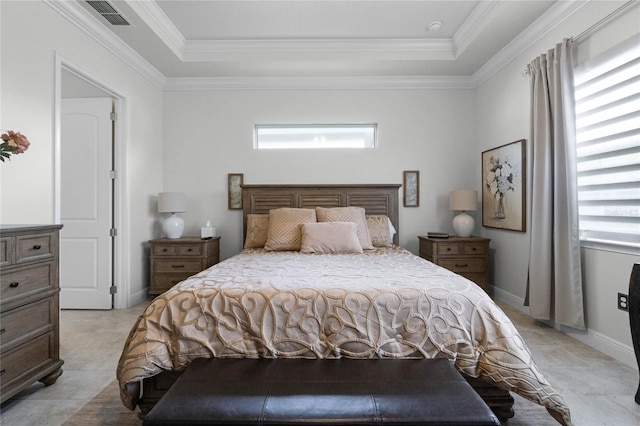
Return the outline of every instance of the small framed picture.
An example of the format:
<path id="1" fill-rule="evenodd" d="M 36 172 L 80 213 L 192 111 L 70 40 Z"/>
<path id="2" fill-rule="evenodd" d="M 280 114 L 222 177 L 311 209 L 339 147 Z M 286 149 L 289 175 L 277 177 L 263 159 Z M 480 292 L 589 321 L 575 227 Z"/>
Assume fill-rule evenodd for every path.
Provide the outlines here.
<path id="1" fill-rule="evenodd" d="M 241 186 L 243 183 L 243 173 L 228 173 L 228 209 L 242 209 L 242 190 Z"/>
<path id="2" fill-rule="evenodd" d="M 526 157 L 525 140 L 523 139 L 482 152 L 482 225 L 486 227 L 525 232 L 526 227 Z"/>
<path id="3" fill-rule="evenodd" d="M 403 196 L 404 194 L 403 203 L 404 207 L 419 207 L 419 171 L 403 171 Z"/>

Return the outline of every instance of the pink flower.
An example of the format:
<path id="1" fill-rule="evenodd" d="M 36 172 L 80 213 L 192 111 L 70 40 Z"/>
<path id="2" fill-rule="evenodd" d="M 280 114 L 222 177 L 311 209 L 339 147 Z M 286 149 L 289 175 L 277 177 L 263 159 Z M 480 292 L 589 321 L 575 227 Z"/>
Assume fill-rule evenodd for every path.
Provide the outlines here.
<path id="1" fill-rule="evenodd" d="M 2 143 L 0 145 L 0 161 L 4 162 L 5 160 L 10 158 L 11 154 L 20 154 L 26 151 L 30 145 L 30 143 L 26 137 L 19 132 L 15 132 L 9 129 L 6 133 L 3 133 L 0 137 L 2 139 Z"/>

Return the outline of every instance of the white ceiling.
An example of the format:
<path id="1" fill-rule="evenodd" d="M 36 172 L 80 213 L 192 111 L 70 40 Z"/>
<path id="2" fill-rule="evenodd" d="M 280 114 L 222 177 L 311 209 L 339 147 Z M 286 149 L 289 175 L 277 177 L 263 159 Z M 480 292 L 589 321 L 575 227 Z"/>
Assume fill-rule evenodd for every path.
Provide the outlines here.
<path id="1" fill-rule="evenodd" d="M 166 78 L 329 77 L 378 77 L 473 76 L 488 62 L 506 48 L 520 34 L 540 24 L 550 11 L 564 3 L 553 0 L 486 0 L 478 1 L 456 0 L 443 1 L 429 0 L 197 0 L 112 0 L 108 1 L 132 24 L 128 26 L 112 26 L 82 0 L 76 0 L 82 7 L 83 13 L 90 14 L 134 50 Z M 427 28 L 432 21 L 442 22 L 440 31 L 432 32 Z"/>

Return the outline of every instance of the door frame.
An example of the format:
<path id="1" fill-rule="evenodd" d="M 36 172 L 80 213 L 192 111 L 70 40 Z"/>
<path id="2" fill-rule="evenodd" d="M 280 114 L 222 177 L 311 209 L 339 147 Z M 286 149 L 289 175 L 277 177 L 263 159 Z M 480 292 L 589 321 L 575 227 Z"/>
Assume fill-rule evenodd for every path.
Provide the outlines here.
<path id="1" fill-rule="evenodd" d="M 114 226 L 117 230 L 117 234 L 113 241 L 113 282 L 117 287 L 117 291 L 113 298 L 113 308 L 118 309 L 129 308 L 130 294 L 129 269 L 129 256 L 130 238 L 127 201 L 128 199 L 126 167 L 127 160 L 126 153 L 126 142 L 127 116 L 126 111 L 127 99 L 115 90 L 68 61 L 56 51 L 55 56 L 54 81 L 54 121 L 53 132 L 54 146 L 53 165 L 54 223 L 61 223 L 61 156 L 62 74 L 63 70 L 71 73 L 110 95 L 114 100 L 114 110 L 119 118 L 115 121 L 113 134 L 114 142 L 114 167 L 117 173 L 112 196 Z"/>

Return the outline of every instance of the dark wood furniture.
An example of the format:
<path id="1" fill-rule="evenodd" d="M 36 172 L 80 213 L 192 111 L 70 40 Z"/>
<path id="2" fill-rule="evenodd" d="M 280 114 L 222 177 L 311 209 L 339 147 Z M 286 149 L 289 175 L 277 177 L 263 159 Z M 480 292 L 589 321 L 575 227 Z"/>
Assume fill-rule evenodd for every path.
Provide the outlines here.
<path id="1" fill-rule="evenodd" d="M 633 265 L 629 285 L 629 311 L 630 327 L 634 351 L 639 369 L 640 369 L 640 263 L 636 263 Z M 635 402 L 640 405 L 640 383 L 638 389 L 635 395 Z"/>
<path id="2" fill-rule="evenodd" d="M 489 263 L 489 247 L 490 239 L 478 237 L 465 237 L 431 238 L 423 236 L 419 236 L 419 255 L 423 258 L 448 269 L 469 279 L 477 284 L 488 293 L 489 289 L 488 267 Z"/>
<path id="3" fill-rule="evenodd" d="M 198 237 L 185 237 L 176 239 L 161 238 L 150 241 L 150 284 L 149 295 L 154 296 L 163 293 L 181 281 L 219 262 L 219 237 L 203 240 Z"/>
<path id="4" fill-rule="evenodd" d="M 395 245 L 399 245 L 399 214 L 398 201 L 400 184 L 363 184 L 361 185 L 242 185 L 243 209 L 243 242 L 246 237 L 247 214 L 266 214 L 272 209 L 286 207 L 294 208 L 337 207 L 347 207 L 351 206 L 364 208 L 368 215 L 388 215 L 396 231 L 393 241 Z"/>
<path id="5" fill-rule="evenodd" d="M 255 425 L 276 424 L 281 425 L 304 424 L 325 425 L 354 424 L 469 425 L 501 425 L 499 420 L 447 359 L 392 360 L 368 360 L 346 359 L 328 360 L 286 359 L 201 359 L 194 361 L 173 386 L 144 419 L 144 426 L 185 424 L 216 425 L 232 424 Z"/>
<path id="6" fill-rule="evenodd" d="M 0 395 L 2 403 L 38 380 L 48 386 L 53 384 L 62 373 L 63 362 L 59 355 L 59 234 L 62 225 L 44 225 L 40 226 L 0 226 L 0 348 Z"/>

